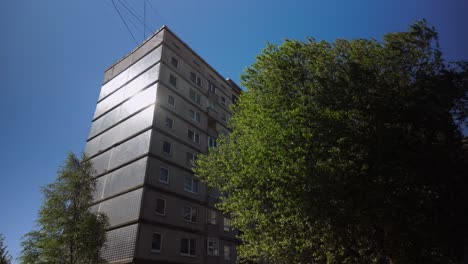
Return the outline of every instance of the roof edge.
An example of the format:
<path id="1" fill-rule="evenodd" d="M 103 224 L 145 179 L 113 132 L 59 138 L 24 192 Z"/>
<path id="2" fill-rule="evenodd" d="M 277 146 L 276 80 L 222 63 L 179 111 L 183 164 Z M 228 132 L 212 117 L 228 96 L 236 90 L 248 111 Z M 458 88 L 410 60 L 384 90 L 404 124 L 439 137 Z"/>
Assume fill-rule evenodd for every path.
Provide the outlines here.
<path id="1" fill-rule="evenodd" d="M 133 54 L 135 52 L 141 47 L 145 44 L 155 36 L 165 29 L 167 29 L 169 28 L 165 25 L 163 25 L 153 33 L 145 40 L 136 46 L 134 49 L 123 56 L 117 61 L 108 67 L 103 71 L 106 72 L 122 61 L 126 58 Z"/>

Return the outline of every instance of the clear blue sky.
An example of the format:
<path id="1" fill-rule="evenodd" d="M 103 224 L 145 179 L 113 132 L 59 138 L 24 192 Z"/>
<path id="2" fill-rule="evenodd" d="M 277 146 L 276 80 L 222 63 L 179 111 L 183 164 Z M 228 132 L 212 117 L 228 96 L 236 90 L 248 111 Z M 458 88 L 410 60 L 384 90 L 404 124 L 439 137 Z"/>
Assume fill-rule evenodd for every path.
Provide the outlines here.
<path id="1" fill-rule="evenodd" d="M 2 0 L 0 4 L 0 87 L 1 91 L 0 114 L 0 232 L 6 236 L 6 243 L 15 258 L 19 252 L 20 237 L 32 229 L 41 201 L 40 187 L 54 180 L 58 168 L 69 151 L 80 152 L 84 147 L 101 84 L 104 69 L 133 49 L 136 45 L 112 6 L 111 0 Z M 254 61 L 255 57 L 267 42 L 280 44 L 284 38 L 299 39 L 310 37 L 332 41 L 337 38 L 381 38 L 385 32 L 406 30 L 409 24 L 418 19 L 425 18 L 440 31 L 440 43 L 447 60 L 468 60 L 468 0 L 415 0 L 369 1 L 293 0 L 286 1 L 272 0 L 265 1 L 243 0 L 228 1 L 210 0 L 148 0 L 157 11 L 157 15 L 147 4 L 147 26 L 154 29 L 166 24 L 220 73 L 237 81 L 243 70 Z M 129 3 L 142 12 L 144 0 L 120 0 Z M 143 41 L 142 25 L 138 29 L 133 26 L 133 31 L 138 42 Z"/>

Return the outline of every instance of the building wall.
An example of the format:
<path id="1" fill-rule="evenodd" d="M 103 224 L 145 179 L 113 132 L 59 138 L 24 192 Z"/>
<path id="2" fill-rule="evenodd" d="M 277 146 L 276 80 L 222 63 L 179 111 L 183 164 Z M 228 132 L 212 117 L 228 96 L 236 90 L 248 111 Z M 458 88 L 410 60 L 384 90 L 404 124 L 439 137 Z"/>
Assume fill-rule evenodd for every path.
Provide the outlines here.
<path id="1" fill-rule="evenodd" d="M 112 263 L 229 263 L 235 261 L 235 231 L 224 231 L 224 216 L 213 208 L 217 199 L 217 191 L 208 188 L 199 181 L 198 188 L 188 188 L 187 181 L 193 184 L 197 181 L 192 172 L 192 165 L 187 158 L 187 153 L 199 154 L 208 152 L 208 140 L 229 132 L 225 122 L 231 115 L 229 108 L 233 98 L 239 96 L 240 88 L 225 80 L 170 31 L 164 27 L 128 55 L 106 70 L 104 81 L 96 108 L 85 151 L 94 163 L 95 174 L 98 178 L 92 211 L 108 214 L 110 226 L 107 245 L 102 251 L 102 255 Z M 194 256 L 181 254 L 181 238 L 196 239 L 196 251 Z M 218 239 L 218 256 L 207 256 L 207 237 Z M 196 208 L 197 216 L 195 221 L 184 220 L 184 206 Z M 162 248 L 157 253 L 152 247 L 153 232 L 162 235 Z M 165 200 L 165 214 L 156 213 L 156 199 Z M 160 179 L 161 167 L 170 172 L 166 183 Z M 224 260 L 224 245 L 230 245 L 230 260 Z M 208 212 L 215 210 L 216 224 L 208 221 Z M 164 151 L 164 143 L 170 143 L 170 154 Z M 172 127 L 168 127 L 167 118 L 171 119 Z"/>

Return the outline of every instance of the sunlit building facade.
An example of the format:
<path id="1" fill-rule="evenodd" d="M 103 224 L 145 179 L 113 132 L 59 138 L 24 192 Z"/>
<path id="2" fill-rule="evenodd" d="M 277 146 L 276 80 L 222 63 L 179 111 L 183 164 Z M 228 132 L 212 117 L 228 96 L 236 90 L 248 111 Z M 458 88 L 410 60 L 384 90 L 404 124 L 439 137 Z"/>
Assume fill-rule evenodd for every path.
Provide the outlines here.
<path id="1" fill-rule="evenodd" d="M 111 263 L 234 263 L 236 258 L 236 233 L 229 225 L 229 218 L 214 208 L 217 197 L 217 191 L 206 186 L 195 177 L 192 171 L 192 163 L 199 153 L 206 153 L 210 147 L 216 147 L 217 135 L 230 133 L 225 123 L 231 115 L 230 106 L 242 91 L 231 79 L 225 79 L 171 31 L 165 25 L 133 51 L 106 70 L 104 79 L 86 146 L 85 152 L 93 162 L 98 183 L 92 211 L 105 213 L 109 218 L 110 225 L 107 235 L 108 241 L 101 255 Z"/>

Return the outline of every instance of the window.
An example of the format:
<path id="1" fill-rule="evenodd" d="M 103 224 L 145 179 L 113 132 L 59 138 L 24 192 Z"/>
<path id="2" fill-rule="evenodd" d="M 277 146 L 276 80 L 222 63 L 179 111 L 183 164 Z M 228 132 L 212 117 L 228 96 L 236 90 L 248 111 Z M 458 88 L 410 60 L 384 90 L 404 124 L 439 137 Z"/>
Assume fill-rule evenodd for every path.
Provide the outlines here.
<path id="1" fill-rule="evenodd" d="M 214 110 L 216 110 L 216 105 L 214 101 L 210 100 L 208 102 L 208 107 Z"/>
<path id="2" fill-rule="evenodd" d="M 191 72 L 190 77 L 191 81 L 195 83 L 199 86 L 201 86 L 201 80 L 195 73 Z"/>
<path id="3" fill-rule="evenodd" d="M 225 106 L 226 106 L 226 101 L 225 97 L 221 97 L 221 104 Z"/>
<path id="4" fill-rule="evenodd" d="M 170 143 L 166 141 L 164 141 L 163 144 L 163 153 L 167 154 L 171 154 L 171 143 Z"/>
<path id="5" fill-rule="evenodd" d="M 224 260 L 229 260 L 231 259 L 230 254 L 230 246 L 228 245 L 224 245 Z"/>
<path id="6" fill-rule="evenodd" d="M 176 68 L 178 68 L 178 60 L 176 58 L 172 57 L 171 60 L 171 65 L 175 67 Z"/>
<path id="7" fill-rule="evenodd" d="M 168 96 L 168 104 L 173 107 L 175 107 L 175 98 L 169 95 Z"/>
<path id="8" fill-rule="evenodd" d="M 196 73 L 195 75 L 192 71 L 190 74 L 190 78 L 192 82 L 196 82 L 196 77 L 197 79 Z"/>
<path id="9" fill-rule="evenodd" d="M 190 152 L 186 152 L 186 162 L 192 165 L 193 165 L 196 160 L 196 154 Z"/>
<path id="10" fill-rule="evenodd" d="M 227 118 L 225 113 L 223 113 L 221 114 L 221 118 L 225 123 L 227 120 Z"/>
<path id="11" fill-rule="evenodd" d="M 199 191 L 199 180 L 196 178 L 192 176 L 186 176 L 184 180 L 184 190 L 190 192 L 194 193 L 198 193 Z"/>
<path id="12" fill-rule="evenodd" d="M 183 209 L 183 219 L 187 221 L 194 222 L 198 221 L 197 220 L 197 208 L 192 207 L 188 206 L 184 206 Z"/>
<path id="13" fill-rule="evenodd" d="M 209 83 L 208 88 L 209 86 L 209 92 L 211 92 L 215 94 L 216 94 L 216 87 L 213 85 L 215 84 Z"/>
<path id="14" fill-rule="evenodd" d="M 161 251 L 162 241 L 162 235 L 158 233 L 153 233 L 152 236 L 151 252 L 158 253 Z"/>
<path id="15" fill-rule="evenodd" d="M 189 94 L 190 99 L 195 102 L 199 104 L 201 103 L 201 98 L 200 94 L 196 93 L 193 89 L 190 89 Z"/>
<path id="16" fill-rule="evenodd" d="M 215 225 L 216 223 L 216 212 L 215 210 L 207 209 L 207 223 Z"/>
<path id="17" fill-rule="evenodd" d="M 194 256 L 196 255 L 196 240 L 194 239 L 182 238 L 181 241 L 181 247 L 180 251 L 181 255 L 185 255 Z"/>
<path id="18" fill-rule="evenodd" d="M 200 113 L 196 111 L 192 110 L 189 110 L 189 115 L 191 119 L 197 122 L 200 122 Z"/>
<path id="19" fill-rule="evenodd" d="M 210 137 L 208 137 L 208 145 L 210 148 L 214 148 L 212 147 L 216 148 L 217 146 L 216 140 L 214 138 Z"/>
<path id="20" fill-rule="evenodd" d="M 174 75 L 170 74 L 169 82 L 172 86 L 176 87 L 177 85 L 177 79 Z"/>
<path id="21" fill-rule="evenodd" d="M 168 183 L 169 177 L 169 169 L 164 167 L 160 167 L 159 180 L 159 181 L 164 183 Z"/>
<path id="22" fill-rule="evenodd" d="M 156 204 L 155 213 L 161 215 L 165 215 L 166 201 L 166 200 L 159 198 L 156 199 Z"/>
<path id="23" fill-rule="evenodd" d="M 223 220 L 224 224 L 224 231 L 228 232 L 231 231 L 230 220 L 229 218 L 224 217 L 224 222 Z"/>
<path id="24" fill-rule="evenodd" d="M 235 104 L 238 98 L 233 94 L 232 95 L 232 103 Z"/>
<path id="25" fill-rule="evenodd" d="M 219 256 L 219 242 L 217 238 L 208 237 L 207 242 L 207 254 L 210 256 Z"/>
<path id="26" fill-rule="evenodd" d="M 168 117 L 166 117 L 165 124 L 165 126 L 171 129 L 173 128 L 173 123 L 174 123 L 173 119 L 172 119 Z"/>
<path id="27" fill-rule="evenodd" d="M 189 129 L 188 130 L 188 138 L 192 141 L 199 144 L 200 142 L 200 135 L 197 133 Z"/>

